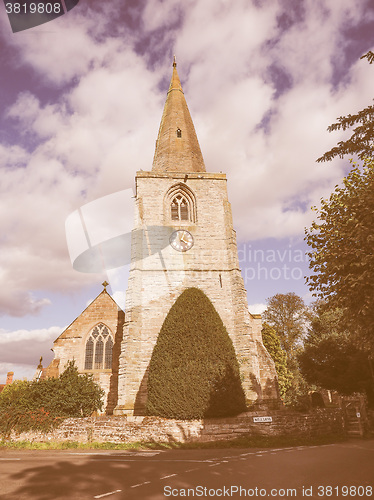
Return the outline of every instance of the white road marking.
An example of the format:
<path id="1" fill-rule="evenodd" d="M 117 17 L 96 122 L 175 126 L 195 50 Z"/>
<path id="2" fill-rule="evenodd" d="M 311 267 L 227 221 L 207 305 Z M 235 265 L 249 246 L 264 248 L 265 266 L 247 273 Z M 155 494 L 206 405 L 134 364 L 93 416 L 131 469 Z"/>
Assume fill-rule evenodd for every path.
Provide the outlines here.
<path id="1" fill-rule="evenodd" d="M 148 481 L 134 485 L 130 486 L 131 488 L 135 488 L 146 484 L 150 484 L 150 481 Z"/>
<path id="2" fill-rule="evenodd" d="M 99 495 L 94 496 L 93 498 L 98 499 L 109 496 L 122 491 L 123 490 L 116 490 L 111 492 L 110 492 Z"/>
<path id="3" fill-rule="evenodd" d="M 221 457 L 224 459 L 236 459 L 243 460 L 245 459 L 240 457 L 256 456 L 260 456 L 265 453 L 271 454 L 275 454 L 277 452 L 293 451 L 297 450 L 299 451 L 311 448 L 318 448 L 322 446 L 300 446 L 298 447 L 294 447 L 280 448 L 264 450 L 260 450 L 256 452 L 252 451 L 253 452 L 241 453 L 238 455 L 232 455 Z M 333 446 L 331 445 L 321 445 L 324 446 Z"/>
<path id="4" fill-rule="evenodd" d="M 170 462 L 197 463 L 210 463 L 214 461 L 210 460 L 187 460 L 179 459 L 181 460 L 163 459 L 156 459 L 152 460 L 153 463 L 157 462 L 164 463 Z M 118 457 L 120 458 L 112 457 L 106 457 L 102 459 L 102 460 L 106 462 L 141 462 L 141 460 L 137 460 L 134 458 L 124 458 Z"/>
<path id="5" fill-rule="evenodd" d="M 177 474 L 173 474 L 165 476 L 164 476 L 159 479 L 164 479 L 172 477 L 177 476 Z"/>
<path id="6" fill-rule="evenodd" d="M 21 460 L 21 458 L 0 458 L 0 460 L 5 461 L 14 461 Z"/>
<path id="7" fill-rule="evenodd" d="M 132 456 L 155 456 L 159 454 L 159 452 L 138 452 L 134 453 L 131 453 Z"/>
<path id="8" fill-rule="evenodd" d="M 105 453 L 89 452 L 70 452 L 67 454 L 74 455 L 92 456 L 93 455 L 99 457 L 104 457 L 116 455 L 116 453 L 110 452 Z M 157 455 L 161 453 L 161 451 L 153 452 L 155 451 L 149 452 L 144 451 L 142 452 L 132 452 L 124 453 L 123 455 L 117 454 L 120 456 L 126 455 L 130 457 L 132 456 L 136 457 L 137 456 L 153 456 Z"/>

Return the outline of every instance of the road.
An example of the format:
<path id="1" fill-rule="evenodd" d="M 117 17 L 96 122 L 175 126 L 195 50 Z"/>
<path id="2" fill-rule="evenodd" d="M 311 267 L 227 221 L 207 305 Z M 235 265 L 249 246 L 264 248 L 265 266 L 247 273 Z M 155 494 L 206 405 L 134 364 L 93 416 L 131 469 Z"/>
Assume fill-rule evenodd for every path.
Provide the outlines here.
<path id="1" fill-rule="evenodd" d="M 110 500 L 141 499 L 159 500 L 169 498 L 343 498 L 374 498 L 374 440 L 354 440 L 332 445 L 284 448 L 278 449 L 233 449 L 146 451 L 72 450 L 0 450 L 0 499 L 5 500 L 71 500 L 106 499 Z"/>

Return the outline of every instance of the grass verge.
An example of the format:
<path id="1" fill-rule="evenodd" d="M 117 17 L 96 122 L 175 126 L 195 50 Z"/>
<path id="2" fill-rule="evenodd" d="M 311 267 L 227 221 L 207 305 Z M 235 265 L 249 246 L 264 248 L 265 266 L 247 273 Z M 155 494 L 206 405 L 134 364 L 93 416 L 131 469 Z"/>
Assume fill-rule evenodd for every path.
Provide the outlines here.
<path id="1" fill-rule="evenodd" d="M 299 446 L 306 446 L 330 444 L 340 442 L 346 440 L 345 436 L 327 435 L 328 436 L 308 437 L 303 437 L 281 436 L 276 437 L 258 436 L 242 436 L 230 441 L 195 442 L 189 443 L 170 442 L 166 443 L 148 442 L 122 443 L 100 442 L 81 443 L 73 441 L 55 442 L 4 441 L 0 441 L 0 449 L 32 449 L 49 450 L 80 449 L 122 450 L 128 450 L 133 451 L 146 449 L 151 450 L 190 449 L 248 448 L 265 448 Z"/>

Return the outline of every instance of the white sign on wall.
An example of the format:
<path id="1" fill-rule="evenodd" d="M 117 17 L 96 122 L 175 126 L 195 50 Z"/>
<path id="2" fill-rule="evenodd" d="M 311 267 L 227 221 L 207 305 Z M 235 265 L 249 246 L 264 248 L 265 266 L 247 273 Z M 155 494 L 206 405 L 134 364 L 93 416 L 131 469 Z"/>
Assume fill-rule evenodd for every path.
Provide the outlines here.
<path id="1" fill-rule="evenodd" d="M 270 416 L 265 416 L 261 417 L 253 417 L 253 421 L 256 423 L 271 422 L 272 422 L 272 417 Z"/>

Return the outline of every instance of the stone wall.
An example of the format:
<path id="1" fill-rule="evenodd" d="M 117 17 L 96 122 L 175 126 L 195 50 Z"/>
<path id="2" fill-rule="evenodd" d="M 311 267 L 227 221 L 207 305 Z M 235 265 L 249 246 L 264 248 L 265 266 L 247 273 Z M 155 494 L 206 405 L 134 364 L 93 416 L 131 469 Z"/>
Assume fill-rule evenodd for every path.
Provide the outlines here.
<path id="1" fill-rule="evenodd" d="M 243 389 L 248 401 L 278 398 L 278 390 L 274 362 L 262 344 L 261 329 L 261 320 L 248 312 L 247 296 L 239 266 L 236 239 L 227 192 L 226 175 L 221 173 L 189 173 L 187 177 L 181 173 L 165 174 L 139 171 L 136 178 L 136 205 L 134 229 L 132 235 L 132 260 L 126 296 L 126 318 L 120 357 L 118 403 L 115 414 L 142 415 L 146 406 L 148 370 L 154 346 L 163 323 L 171 307 L 186 288 L 195 287 L 204 292 L 211 301 L 224 324 L 233 343 L 240 369 Z M 177 186 L 184 188 L 195 201 L 194 216 L 192 221 L 172 220 L 168 193 Z M 171 247 L 169 239 L 173 231 L 182 228 L 189 231 L 194 239 L 194 246 L 186 252 L 179 252 Z"/>
<path id="2" fill-rule="evenodd" d="M 279 410 L 266 413 L 262 412 L 252 412 L 244 413 L 236 417 L 221 419 L 210 419 L 190 421 L 175 420 L 156 417 L 145 417 L 137 416 L 119 417 L 107 416 L 76 419 L 66 419 L 60 427 L 53 432 L 48 434 L 36 433 L 24 433 L 12 437 L 17 440 L 40 441 L 75 441 L 85 443 L 92 441 L 99 442 L 112 442 L 116 443 L 127 442 L 204 442 L 222 440 L 231 440 L 244 435 L 283 436 L 281 435 L 310 437 L 335 434 L 339 435 L 344 433 L 344 423 L 341 409 L 319 409 L 304 414 Z M 254 417 L 265 417 L 272 416 L 272 422 L 254 422 Z"/>

